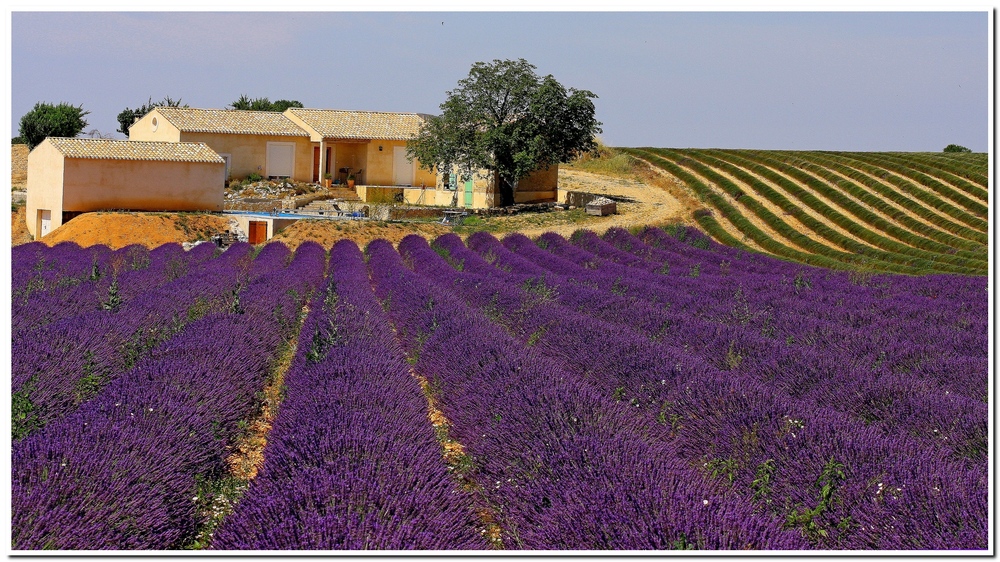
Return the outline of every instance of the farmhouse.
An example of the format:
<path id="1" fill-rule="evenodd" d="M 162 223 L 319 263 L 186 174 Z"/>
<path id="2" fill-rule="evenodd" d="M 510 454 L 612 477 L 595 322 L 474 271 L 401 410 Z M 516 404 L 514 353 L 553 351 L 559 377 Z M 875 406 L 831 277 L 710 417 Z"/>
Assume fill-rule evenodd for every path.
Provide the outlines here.
<path id="1" fill-rule="evenodd" d="M 225 164 L 222 158 L 203 143 L 177 142 L 143 142 L 100 139 L 59 138 L 49 137 L 28 154 L 26 221 L 29 230 L 37 240 L 79 213 L 98 210 L 195 211 L 221 211 L 223 207 L 224 174 Z"/>
<path id="2" fill-rule="evenodd" d="M 428 171 L 406 156 L 406 141 L 417 135 L 427 114 L 292 108 L 282 113 L 255 111 L 158 107 L 138 120 L 129 129 L 130 140 L 182 142 L 204 142 L 226 160 L 226 178 L 242 178 L 254 173 L 267 177 L 288 177 L 294 181 L 318 183 L 328 177 L 341 184 L 353 182 L 363 201 L 394 201 L 415 204 L 483 208 L 496 206 L 500 200 L 496 179 L 488 174 L 476 174 L 473 178 Z M 554 165 L 520 180 L 514 202 L 556 201 L 558 166 Z"/>
<path id="3" fill-rule="evenodd" d="M 407 157 L 405 141 L 417 135 L 427 116 L 423 114 L 291 108 L 282 113 L 257 111 L 157 107 L 138 120 L 129 128 L 129 140 L 48 138 L 28 156 L 27 226 L 37 239 L 81 212 L 101 210 L 222 211 L 224 186 L 229 178 L 242 178 L 252 175 L 318 183 L 329 177 L 337 183 L 353 185 L 364 202 L 390 202 L 485 209 L 500 204 L 497 177 L 482 172 L 471 177 L 423 169 L 418 162 Z M 514 198 L 517 203 L 556 201 L 558 168 L 555 164 L 521 180 Z"/>

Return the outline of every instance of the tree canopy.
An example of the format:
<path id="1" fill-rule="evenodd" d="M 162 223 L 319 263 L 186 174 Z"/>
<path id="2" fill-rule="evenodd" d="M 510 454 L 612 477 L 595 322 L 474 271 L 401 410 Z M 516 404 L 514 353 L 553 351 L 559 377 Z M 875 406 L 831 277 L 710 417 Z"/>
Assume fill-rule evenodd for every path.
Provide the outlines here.
<path id="1" fill-rule="evenodd" d="M 969 148 L 959 145 L 954 144 L 950 144 L 942 150 L 943 152 L 950 153 L 964 153 L 973 152 Z"/>
<path id="2" fill-rule="evenodd" d="M 63 102 L 55 105 L 42 102 L 38 102 L 31 111 L 22 116 L 19 126 L 19 137 L 23 138 L 30 150 L 39 144 L 47 137 L 76 137 L 87 125 L 87 121 L 83 118 L 90 112 L 83 110 L 82 106 L 76 106 Z"/>
<path id="3" fill-rule="evenodd" d="M 252 99 L 245 95 L 241 95 L 240 98 L 230 104 L 230 108 L 236 110 L 270 111 L 275 112 L 282 112 L 291 107 L 301 108 L 305 106 L 300 102 L 295 100 L 277 100 L 272 102 L 266 97 Z"/>
<path id="4" fill-rule="evenodd" d="M 459 81 L 456 89 L 446 92 L 447 100 L 439 106 L 443 114 L 427 119 L 417 137 L 407 143 L 408 155 L 418 160 L 424 168 L 450 171 L 455 164 L 464 175 L 470 176 L 484 169 L 492 173 L 500 188 L 502 205 L 512 205 L 518 181 L 537 169 L 569 161 L 579 154 L 596 150 L 595 135 L 601 132 L 600 123 L 595 118 L 594 94 L 588 90 L 567 89 L 550 75 L 539 77 L 535 72 L 535 66 L 522 59 L 474 63 L 467 78 Z"/>
<path id="5" fill-rule="evenodd" d="M 117 119 L 119 123 L 119 127 L 117 131 L 127 136 L 129 133 L 128 129 L 136 120 L 144 116 L 156 107 L 189 107 L 186 104 L 181 106 L 181 99 L 174 100 L 168 96 L 157 102 L 152 102 L 151 96 L 146 103 L 134 109 L 126 108 L 118 114 Z"/>

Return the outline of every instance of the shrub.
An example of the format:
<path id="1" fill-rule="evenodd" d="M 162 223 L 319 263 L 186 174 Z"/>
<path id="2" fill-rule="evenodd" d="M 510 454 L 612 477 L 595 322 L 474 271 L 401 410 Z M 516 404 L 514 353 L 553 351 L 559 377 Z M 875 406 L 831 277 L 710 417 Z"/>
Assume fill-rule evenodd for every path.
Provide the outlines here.
<path id="1" fill-rule="evenodd" d="M 949 153 L 972 153 L 971 149 L 960 145 L 950 144 L 944 148 L 942 152 Z"/>
<path id="2" fill-rule="evenodd" d="M 35 104 L 34 108 L 20 119 L 19 136 L 25 140 L 31 150 L 47 137 L 76 137 L 87 126 L 87 122 L 83 117 L 90 112 L 82 110 L 82 105 L 78 107 L 63 102 L 57 105 L 40 102 Z"/>

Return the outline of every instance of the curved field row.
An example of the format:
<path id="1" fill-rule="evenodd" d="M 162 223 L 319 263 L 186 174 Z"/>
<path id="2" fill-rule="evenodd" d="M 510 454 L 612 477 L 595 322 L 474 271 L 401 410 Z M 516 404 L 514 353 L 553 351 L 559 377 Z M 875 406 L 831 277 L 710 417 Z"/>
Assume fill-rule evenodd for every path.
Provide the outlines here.
<path id="1" fill-rule="evenodd" d="M 988 161 L 983 154 L 983 159 L 977 159 L 978 154 L 958 155 L 949 158 L 941 154 L 923 153 L 878 153 L 879 157 L 928 174 L 963 191 L 967 191 L 969 195 L 987 201 L 989 183 L 988 178 Z"/>
<path id="2" fill-rule="evenodd" d="M 712 214 L 715 210 L 728 222 L 737 227 L 742 235 L 752 240 L 767 252 L 775 256 L 811 265 L 840 269 L 849 269 L 860 265 L 861 260 L 853 260 L 845 253 L 833 256 L 808 253 L 794 248 L 777 241 L 755 225 L 727 200 L 689 171 L 671 161 L 651 153 L 635 149 L 621 149 L 627 153 L 644 160 L 656 167 L 661 168 L 678 178 L 694 191 L 699 199 L 709 204 L 712 209 L 695 213 L 694 218 L 697 223 L 716 239 L 724 243 L 738 247 L 746 247 L 741 244 L 734 244 L 735 237 L 729 233 L 722 235 L 722 227 Z M 787 236 L 796 241 L 798 246 L 807 246 L 810 241 L 803 235 L 793 231 L 782 223 L 787 231 Z"/>
<path id="3" fill-rule="evenodd" d="M 745 239 L 777 257 L 825 267 L 882 271 L 911 274 L 944 273 L 983 275 L 988 268 L 985 194 L 976 183 L 981 167 L 976 159 L 936 159 L 922 154 L 910 168 L 903 154 L 638 148 L 622 150 L 680 179 L 711 209 L 697 212 L 694 220 L 713 238 L 728 245 L 746 248 Z"/>
<path id="4" fill-rule="evenodd" d="M 885 250 L 962 267 L 982 267 L 986 263 L 974 263 L 970 266 L 969 260 L 985 262 L 985 255 L 978 253 L 961 253 L 948 246 L 931 241 L 907 232 L 891 222 L 881 219 L 832 190 L 812 176 L 788 165 L 779 167 L 790 177 L 781 177 L 768 166 L 777 167 L 778 163 L 757 153 L 757 157 L 753 162 L 725 153 L 729 160 L 743 165 L 780 183 L 787 192 L 810 207 L 823 214 L 844 228 L 855 233 L 866 241 Z M 834 202 L 840 204 L 841 210 L 832 209 L 829 205 Z M 896 241 L 889 240 L 882 235 L 892 236 Z"/>
<path id="5" fill-rule="evenodd" d="M 988 203 L 988 184 L 986 177 L 972 171 L 964 171 L 962 166 L 947 162 L 940 162 L 917 155 L 909 156 L 890 153 L 884 155 L 884 158 L 929 175 L 948 186 L 962 191 L 967 195 L 978 200 L 984 204 Z"/>
<path id="6" fill-rule="evenodd" d="M 978 243 L 954 233 L 947 228 L 937 223 L 944 222 L 930 209 L 921 207 L 871 176 L 827 158 L 817 153 L 775 153 L 774 158 L 786 165 L 791 166 L 824 179 L 830 187 L 839 191 L 855 200 L 866 207 L 914 233 L 958 249 L 971 251 L 981 254 L 985 248 L 983 244 Z M 975 231 L 949 223 L 952 229 L 960 232 L 965 231 L 973 235 L 980 234 Z"/>
<path id="7" fill-rule="evenodd" d="M 971 273 L 964 259 L 922 251 L 885 237 L 879 232 L 868 229 L 854 218 L 847 216 L 799 185 L 758 164 L 730 157 L 726 160 L 713 159 L 709 157 L 704 160 L 717 167 L 725 168 L 742 175 L 754 189 L 778 203 L 787 214 L 799 214 L 807 207 L 826 220 L 816 220 L 811 214 L 806 222 L 818 235 L 844 250 L 867 255 L 879 255 L 885 261 L 894 261 L 894 254 L 900 254 L 900 258 L 907 256 L 931 262 L 933 267 L 948 268 L 957 266 L 956 272 Z M 729 162 L 734 162 L 752 170 L 756 177 L 745 172 Z M 780 193 L 762 179 L 770 179 L 785 192 Z M 799 176 L 798 179 L 808 185 L 811 178 Z M 702 152 L 696 150 L 696 155 L 705 159 Z M 832 228 L 832 223 L 841 228 Z M 845 231 L 852 236 L 844 236 Z"/>
<path id="8" fill-rule="evenodd" d="M 897 166 L 890 166 L 882 164 L 872 157 L 866 154 L 853 154 L 849 153 L 839 157 L 866 171 L 883 177 L 886 181 L 912 195 L 923 203 L 944 213 L 961 223 L 973 229 L 985 232 L 986 228 L 986 218 L 984 212 L 982 217 L 970 212 L 954 202 L 946 195 L 938 192 L 931 186 L 925 185 L 921 182 L 907 176 L 904 168 Z"/>

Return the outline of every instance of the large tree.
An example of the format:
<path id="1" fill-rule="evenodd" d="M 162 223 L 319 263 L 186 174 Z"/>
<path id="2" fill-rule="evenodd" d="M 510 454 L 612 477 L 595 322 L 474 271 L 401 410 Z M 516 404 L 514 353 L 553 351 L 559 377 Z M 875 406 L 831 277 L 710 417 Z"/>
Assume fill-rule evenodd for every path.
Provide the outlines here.
<path id="1" fill-rule="evenodd" d="M 117 119 L 119 123 L 119 127 L 117 131 L 127 136 L 129 133 L 128 129 L 136 120 L 144 116 L 150 111 L 156 107 L 188 107 L 186 104 L 181 106 L 181 99 L 174 100 L 168 96 L 157 102 L 152 102 L 151 96 L 145 104 L 141 105 L 134 109 L 126 108 L 118 114 Z"/>
<path id="2" fill-rule="evenodd" d="M 64 102 L 56 105 L 38 102 L 31 111 L 22 116 L 19 126 L 19 136 L 24 139 L 30 151 L 47 137 L 75 137 L 87 127 L 87 122 L 83 117 L 90 112 L 82 110 L 82 106 L 74 106 Z"/>
<path id="3" fill-rule="evenodd" d="M 429 118 L 421 128 L 419 135 L 407 143 L 408 155 L 418 160 L 424 168 L 450 171 L 454 165 L 467 177 L 486 169 L 500 188 L 502 206 L 512 205 L 518 181 L 537 169 L 569 161 L 580 153 L 596 150 L 595 135 L 601 132 L 600 123 L 595 119 L 594 94 L 588 90 L 567 89 L 550 75 L 539 77 L 535 72 L 535 67 L 523 59 L 517 60 L 495 60 L 491 63 L 478 62 L 473 65 L 467 78 L 460 80 L 454 90 L 446 92 L 447 100 L 440 105 L 442 115 Z"/>

